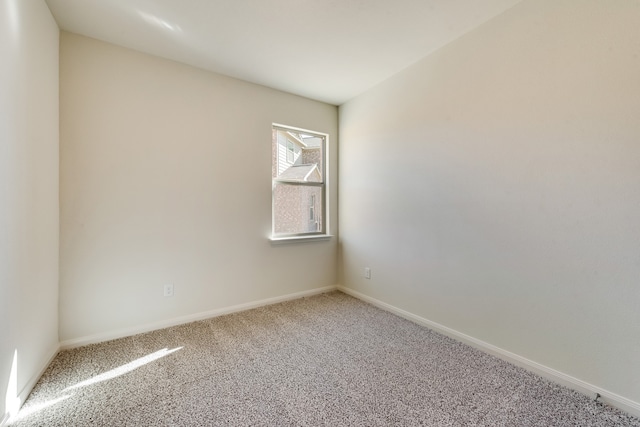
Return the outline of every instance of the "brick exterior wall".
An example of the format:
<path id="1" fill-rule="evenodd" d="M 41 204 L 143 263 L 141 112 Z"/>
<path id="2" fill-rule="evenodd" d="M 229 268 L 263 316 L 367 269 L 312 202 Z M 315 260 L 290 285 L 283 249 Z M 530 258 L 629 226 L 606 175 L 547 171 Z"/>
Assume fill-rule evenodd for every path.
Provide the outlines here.
<path id="1" fill-rule="evenodd" d="M 323 176 L 324 172 L 322 161 L 322 150 L 319 148 L 312 149 L 302 149 L 302 159 L 301 164 L 317 164 L 318 168 Z M 324 175 L 323 178 L 324 181 Z"/>
<path id="2" fill-rule="evenodd" d="M 322 230 L 322 191 L 321 187 L 291 185 L 288 184 L 276 183 L 273 194 L 275 234 L 293 234 L 311 232 Z M 310 214 L 310 203 L 312 195 L 315 195 L 315 219 L 311 221 Z M 318 226 L 315 225 L 317 220 Z"/>

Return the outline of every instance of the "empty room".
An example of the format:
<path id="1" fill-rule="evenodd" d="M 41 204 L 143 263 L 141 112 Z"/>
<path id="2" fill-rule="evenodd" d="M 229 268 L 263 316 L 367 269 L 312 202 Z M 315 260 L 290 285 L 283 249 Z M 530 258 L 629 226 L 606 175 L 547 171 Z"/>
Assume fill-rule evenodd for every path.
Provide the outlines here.
<path id="1" fill-rule="evenodd" d="M 49 0 L 0 0 L 0 426 L 233 425 L 640 426 L 640 1 L 636 0 Z"/>

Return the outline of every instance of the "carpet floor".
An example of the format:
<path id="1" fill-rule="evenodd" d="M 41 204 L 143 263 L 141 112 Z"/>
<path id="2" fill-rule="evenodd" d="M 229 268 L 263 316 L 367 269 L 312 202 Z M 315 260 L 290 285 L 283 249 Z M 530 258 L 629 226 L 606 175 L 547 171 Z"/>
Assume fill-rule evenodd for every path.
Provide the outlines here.
<path id="1" fill-rule="evenodd" d="M 12 424 L 16 426 L 435 426 L 640 426 L 640 420 L 461 343 L 339 292 L 334 292 L 60 352 L 45 372 Z"/>

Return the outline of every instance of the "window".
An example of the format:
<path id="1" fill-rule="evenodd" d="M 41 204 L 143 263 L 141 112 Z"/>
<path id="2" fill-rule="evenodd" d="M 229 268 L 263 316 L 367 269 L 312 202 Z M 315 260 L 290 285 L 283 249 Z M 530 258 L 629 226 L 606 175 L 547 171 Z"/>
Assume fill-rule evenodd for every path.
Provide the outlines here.
<path id="1" fill-rule="evenodd" d="M 326 206 L 326 181 L 325 158 L 327 135 L 318 133 L 274 124 L 272 132 L 272 207 L 273 213 L 272 238 L 281 238 L 320 235 L 326 234 L 325 210 Z"/>
<path id="2" fill-rule="evenodd" d="M 315 196 L 316 195 L 312 194 L 310 200 L 309 213 L 310 215 L 309 220 L 311 221 L 315 221 Z"/>
<path id="3" fill-rule="evenodd" d="M 295 160 L 295 152 L 294 143 L 288 139 L 287 140 L 287 153 L 286 151 L 287 157 L 287 163 L 289 163 L 293 164 Z"/>

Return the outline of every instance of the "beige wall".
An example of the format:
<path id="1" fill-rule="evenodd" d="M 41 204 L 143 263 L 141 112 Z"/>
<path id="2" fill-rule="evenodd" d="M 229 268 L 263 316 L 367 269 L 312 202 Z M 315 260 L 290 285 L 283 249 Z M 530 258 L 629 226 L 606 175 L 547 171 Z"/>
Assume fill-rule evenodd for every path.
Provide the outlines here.
<path id="1" fill-rule="evenodd" d="M 640 404 L 640 119 L 640 3 L 634 0 L 604 1 L 528 1 L 520 4 L 340 108 L 340 213 L 343 283 L 357 291 L 559 371 Z M 371 280 L 362 278 L 365 265 L 372 269 Z"/>
<path id="2" fill-rule="evenodd" d="M 331 138 L 331 169 L 336 173 L 337 108 L 79 36 L 62 32 L 60 80 L 61 96 L 61 230 L 60 333 L 62 342 L 134 329 L 170 319 L 336 284 L 337 245 L 336 240 L 273 246 L 268 239 L 271 228 L 271 135 L 273 122 L 328 133 Z M 336 180 L 331 184 L 333 216 L 337 217 Z M 175 297 L 163 298 L 163 285 L 175 284 Z"/>
<path id="3" fill-rule="evenodd" d="M 23 400 L 58 347 L 58 128 L 58 28 L 44 2 L 39 0 L 2 0 L 0 4 L 0 158 L 0 424 L 14 404 Z"/>

